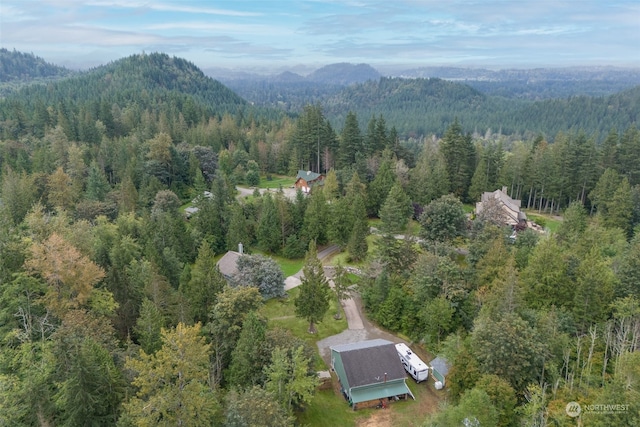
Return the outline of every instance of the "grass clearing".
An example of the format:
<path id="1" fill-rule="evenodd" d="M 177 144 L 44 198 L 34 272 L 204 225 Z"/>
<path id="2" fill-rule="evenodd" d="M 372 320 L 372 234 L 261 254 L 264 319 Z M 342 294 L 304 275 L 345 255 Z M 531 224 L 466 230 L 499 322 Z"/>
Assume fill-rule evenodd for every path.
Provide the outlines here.
<path id="1" fill-rule="evenodd" d="M 270 180 L 265 176 L 261 176 L 260 182 L 257 188 L 273 189 L 277 189 L 281 187 L 285 188 L 293 186 L 295 182 L 295 178 L 293 177 L 277 175 L 272 175 Z"/>
<path id="2" fill-rule="evenodd" d="M 349 262 L 349 253 L 345 250 L 334 255 L 328 259 L 328 264 L 336 266 L 339 263 L 344 266 L 347 266 L 359 268 L 365 267 L 368 263 L 368 259 L 373 256 L 374 251 L 377 246 L 376 242 L 378 237 L 378 236 L 371 234 L 367 236 L 368 251 L 367 255 L 367 259 L 359 262 Z"/>
<path id="3" fill-rule="evenodd" d="M 353 411 L 345 400 L 335 393 L 334 389 L 329 389 L 316 392 L 310 405 L 302 412 L 297 415 L 298 420 L 300 425 L 319 427 L 354 426 L 361 420 L 368 418 L 370 416 L 369 411 Z"/>
<path id="4" fill-rule="evenodd" d="M 446 395 L 446 391 L 435 391 L 432 381 L 418 384 L 409 377 L 406 382 L 415 398 L 391 403 L 386 409 L 367 408 L 354 411 L 335 389 L 317 391 L 309 406 L 302 412 L 297 415 L 298 421 L 303 425 L 327 427 L 340 426 L 351 426 L 364 425 L 368 426 L 385 425 L 392 425 L 396 427 L 411 427 L 422 424 L 431 414 L 437 412 L 440 404 Z M 337 381 L 334 376 L 333 381 Z"/>
<path id="5" fill-rule="evenodd" d="M 538 224 L 544 228 L 549 230 L 551 233 L 555 233 L 559 227 L 562 222 L 563 221 L 556 216 L 553 216 L 548 214 L 534 213 L 530 212 L 526 212 L 528 218 Z"/>
<path id="6" fill-rule="evenodd" d="M 279 299 L 272 299 L 267 301 L 260 309 L 260 314 L 267 318 L 270 327 L 279 327 L 291 331 L 293 335 L 305 340 L 309 345 L 315 348 L 317 341 L 344 331 L 348 327 L 346 317 L 342 314 L 341 319 L 337 320 L 333 317 L 337 310 L 338 305 L 335 298 L 330 298 L 330 307 L 321 323 L 316 324 L 317 334 L 312 334 L 308 333 L 309 324 L 306 320 L 296 317 L 294 301 L 299 294 L 299 288 L 294 288 L 287 292 L 288 297 Z M 317 369 L 321 370 L 328 369 L 318 354 L 316 362 Z"/>
<path id="7" fill-rule="evenodd" d="M 272 259 L 279 265 L 283 272 L 285 277 L 291 276 L 301 270 L 304 265 L 304 258 L 296 259 L 290 259 L 280 256 L 266 253 L 256 249 L 251 251 L 255 254 L 259 254 Z"/>

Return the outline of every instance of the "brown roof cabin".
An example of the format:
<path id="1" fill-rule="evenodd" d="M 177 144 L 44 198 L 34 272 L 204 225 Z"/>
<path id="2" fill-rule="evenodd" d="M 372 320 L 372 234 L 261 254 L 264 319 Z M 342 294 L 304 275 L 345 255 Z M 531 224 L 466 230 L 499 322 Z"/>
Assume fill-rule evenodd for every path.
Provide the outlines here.
<path id="1" fill-rule="evenodd" d="M 294 183 L 295 188 L 299 188 L 306 194 L 310 193 L 313 188 L 318 185 L 323 185 L 325 176 L 323 174 L 317 173 L 310 171 L 299 170 L 297 175 L 295 185 Z"/>

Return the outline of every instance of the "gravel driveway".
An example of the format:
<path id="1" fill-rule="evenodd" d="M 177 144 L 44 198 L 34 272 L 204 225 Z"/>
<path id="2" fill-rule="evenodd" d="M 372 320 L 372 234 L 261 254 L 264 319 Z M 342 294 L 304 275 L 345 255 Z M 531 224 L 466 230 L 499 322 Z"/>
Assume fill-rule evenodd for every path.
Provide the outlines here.
<path id="1" fill-rule="evenodd" d="M 362 304 L 359 294 L 354 294 L 351 298 L 343 302 L 343 306 L 348 324 L 348 329 L 338 334 L 326 338 L 317 342 L 317 344 L 320 354 L 329 368 L 330 364 L 330 347 L 342 344 L 352 343 L 379 338 L 388 340 L 395 343 L 402 342 L 399 338 L 372 325 L 362 314 Z"/>

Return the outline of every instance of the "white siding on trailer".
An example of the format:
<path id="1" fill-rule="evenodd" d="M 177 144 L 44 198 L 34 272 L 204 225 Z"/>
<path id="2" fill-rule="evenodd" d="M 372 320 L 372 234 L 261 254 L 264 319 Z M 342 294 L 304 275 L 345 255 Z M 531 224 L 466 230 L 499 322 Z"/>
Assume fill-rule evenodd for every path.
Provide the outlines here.
<path id="1" fill-rule="evenodd" d="M 418 382 L 428 379 L 429 373 L 429 367 L 414 353 L 410 349 L 405 343 L 399 343 L 395 345 L 401 361 L 406 371 Z"/>

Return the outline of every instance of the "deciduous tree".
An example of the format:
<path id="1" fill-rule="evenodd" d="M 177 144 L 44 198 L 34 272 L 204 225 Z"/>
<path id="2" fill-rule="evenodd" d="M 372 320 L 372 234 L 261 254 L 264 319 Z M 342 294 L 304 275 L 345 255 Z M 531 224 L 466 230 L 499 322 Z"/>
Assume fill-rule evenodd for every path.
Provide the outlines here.
<path id="1" fill-rule="evenodd" d="M 258 289 L 265 300 L 270 298 L 281 297 L 285 296 L 284 285 L 284 274 L 278 264 L 271 258 L 265 257 L 261 255 L 244 255 L 237 260 L 238 275 L 234 279 L 234 283 L 238 286 L 247 287 L 254 287 Z"/>

